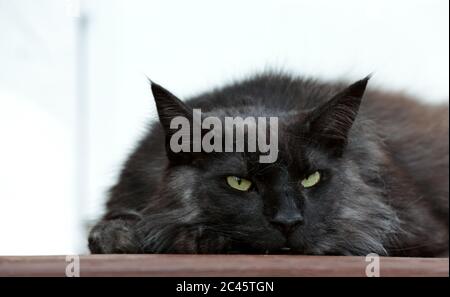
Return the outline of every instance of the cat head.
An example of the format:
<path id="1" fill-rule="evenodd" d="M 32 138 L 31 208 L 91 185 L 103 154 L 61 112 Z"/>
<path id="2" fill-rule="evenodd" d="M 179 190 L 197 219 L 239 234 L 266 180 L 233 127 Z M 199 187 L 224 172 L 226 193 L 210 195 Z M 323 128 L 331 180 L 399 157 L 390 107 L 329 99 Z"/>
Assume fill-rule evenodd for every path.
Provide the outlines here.
<path id="1" fill-rule="evenodd" d="M 158 203 L 166 207 L 148 207 L 147 221 L 142 228 L 146 242 L 146 248 L 153 252 L 205 252 L 274 253 L 287 252 L 313 254 L 365 255 L 371 252 L 386 254 L 385 246 L 398 224 L 395 214 L 389 206 L 383 202 L 380 172 L 383 161 L 383 151 L 369 121 L 359 120 L 358 114 L 369 78 L 365 78 L 327 98 L 315 108 L 277 113 L 279 124 L 277 131 L 267 131 L 278 135 L 278 155 L 274 163 L 261 163 L 258 158 L 262 151 L 226 152 L 174 152 L 170 146 L 170 140 L 176 130 L 169 126 L 175 117 L 184 117 L 192 124 L 191 133 L 194 129 L 192 108 L 162 87 L 153 82 L 152 87 L 161 126 L 166 136 L 166 151 L 168 165 L 161 179 L 161 187 L 158 191 Z M 225 115 L 236 116 L 260 116 L 266 111 L 253 107 L 246 109 L 210 112 L 206 115 L 216 116 L 223 121 Z M 192 149 L 194 140 L 191 136 L 189 145 Z M 227 131 L 222 132 L 225 140 Z M 203 136 L 207 131 L 201 130 Z"/>

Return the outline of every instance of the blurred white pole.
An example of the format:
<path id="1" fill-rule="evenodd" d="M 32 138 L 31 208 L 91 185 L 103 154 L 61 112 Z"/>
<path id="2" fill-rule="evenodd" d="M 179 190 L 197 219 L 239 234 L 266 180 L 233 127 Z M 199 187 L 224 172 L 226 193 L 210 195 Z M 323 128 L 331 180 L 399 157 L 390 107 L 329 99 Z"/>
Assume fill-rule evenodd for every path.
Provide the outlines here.
<path id="1" fill-rule="evenodd" d="M 89 188 L 89 131 L 90 119 L 89 114 L 88 81 L 88 41 L 89 19 L 85 4 L 82 0 L 71 0 L 72 4 L 72 12 L 77 22 L 75 35 L 76 40 L 75 44 L 76 48 L 75 74 L 76 84 L 76 117 L 75 132 L 76 158 L 75 171 L 76 196 L 77 214 L 80 234 L 83 239 L 87 237 L 86 233 L 87 229 L 85 223 L 85 208 L 88 204 L 89 194 L 88 190 Z M 81 252 L 86 251 L 86 240 L 81 240 L 77 249 Z"/>

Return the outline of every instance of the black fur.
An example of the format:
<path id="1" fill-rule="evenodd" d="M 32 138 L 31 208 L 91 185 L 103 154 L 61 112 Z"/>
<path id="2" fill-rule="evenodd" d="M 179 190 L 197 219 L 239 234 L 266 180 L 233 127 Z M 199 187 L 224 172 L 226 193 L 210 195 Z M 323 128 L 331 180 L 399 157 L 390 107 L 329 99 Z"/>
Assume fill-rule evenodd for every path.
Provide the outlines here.
<path id="1" fill-rule="evenodd" d="M 89 246 L 92 253 L 284 253 L 348 255 L 365 255 L 372 252 L 393 256 L 448 256 L 448 136 L 448 106 L 425 106 L 401 95 L 370 90 L 365 91 L 368 77 L 348 87 L 341 83 L 324 83 L 282 74 L 265 73 L 182 102 L 157 84 L 151 84 L 161 123 L 154 123 L 126 162 L 118 182 L 111 190 L 106 214 L 90 233 Z M 225 116 L 279 116 L 279 159 L 273 164 L 258 164 L 257 153 L 172 153 L 166 144 L 171 132 L 167 127 L 172 117 L 182 114 L 189 116 L 193 108 L 201 108 L 204 115 Z M 250 192 L 239 192 L 229 187 L 224 178 L 229 175 L 241 176 L 253 181 L 255 186 Z M 303 190 L 298 181 L 318 169 L 324 177 L 316 187 Z M 277 215 L 287 219 L 295 217 L 298 223 L 288 232 L 273 221 Z"/>

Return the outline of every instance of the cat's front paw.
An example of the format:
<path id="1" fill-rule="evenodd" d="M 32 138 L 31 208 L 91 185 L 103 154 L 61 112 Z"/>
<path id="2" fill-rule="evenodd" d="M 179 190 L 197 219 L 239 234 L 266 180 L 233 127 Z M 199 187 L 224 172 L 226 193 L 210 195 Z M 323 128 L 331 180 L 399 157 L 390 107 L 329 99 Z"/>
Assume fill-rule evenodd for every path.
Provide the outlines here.
<path id="1" fill-rule="evenodd" d="M 187 231 L 179 234 L 171 247 L 170 252 L 181 253 L 206 254 L 212 254 L 225 253 L 227 249 L 229 241 L 223 236 L 211 231 L 207 231 L 200 227 L 198 229 L 191 231 Z"/>
<path id="2" fill-rule="evenodd" d="M 133 229 L 131 224 L 126 220 L 117 219 L 113 220 L 107 220 L 101 221 L 90 231 L 88 242 L 91 253 L 96 254 L 120 254 L 127 253 L 129 254 L 142 253 L 140 241 L 136 233 Z"/>

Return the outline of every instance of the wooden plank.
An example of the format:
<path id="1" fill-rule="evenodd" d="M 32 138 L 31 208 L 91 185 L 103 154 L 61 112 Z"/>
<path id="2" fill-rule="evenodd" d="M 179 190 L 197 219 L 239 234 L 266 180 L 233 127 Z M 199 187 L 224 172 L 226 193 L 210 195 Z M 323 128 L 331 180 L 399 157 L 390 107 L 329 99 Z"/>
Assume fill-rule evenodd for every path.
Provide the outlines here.
<path id="1" fill-rule="evenodd" d="M 318 256 L 274 255 L 183 255 L 156 254 L 152 255 L 88 255 L 80 256 L 80 276 L 225 276 L 229 277 L 242 276 L 364 276 L 367 264 L 364 257 Z M 68 262 L 65 256 L 5 256 L 0 258 L 0 276 L 64 276 Z M 380 276 L 449 276 L 449 258 L 404 258 L 380 257 Z"/>

